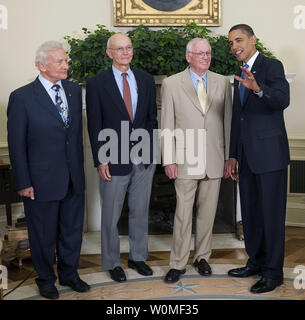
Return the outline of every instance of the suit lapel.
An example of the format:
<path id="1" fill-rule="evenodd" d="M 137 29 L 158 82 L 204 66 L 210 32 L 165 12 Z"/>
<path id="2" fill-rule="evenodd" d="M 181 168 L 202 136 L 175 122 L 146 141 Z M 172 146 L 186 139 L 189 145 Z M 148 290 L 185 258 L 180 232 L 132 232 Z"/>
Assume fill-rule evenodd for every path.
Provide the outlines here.
<path id="1" fill-rule="evenodd" d="M 129 117 L 125 104 L 118 87 L 113 73 L 111 68 L 109 68 L 106 72 L 106 81 L 101 83 L 102 87 L 103 85 L 107 91 L 112 99 L 114 103 L 113 105 L 118 108 L 123 115 L 129 119 Z"/>
<path id="2" fill-rule="evenodd" d="M 197 95 L 195 90 L 194 89 L 193 83 L 190 76 L 188 68 L 183 71 L 181 80 L 182 82 L 182 86 L 185 92 L 189 98 L 192 102 L 195 108 L 196 107 L 202 114 L 203 112 L 202 108 L 201 106 Z"/>
<path id="3" fill-rule="evenodd" d="M 237 103 L 239 110 L 240 108 L 241 110 L 242 106 L 240 99 L 239 83 L 241 83 L 238 80 L 234 79 L 234 89 L 233 96 L 235 105 Z M 239 76 L 240 78 L 241 76 L 241 71 L 239 68 L 239 70 L 235 75 Z"/>
<path id="4" fill-rule="evenodd" d="M 73 101 L 74 97 L 73 95 L 72 97 L 72 93 L 67 83 L 68 82 L 62 81 L 62 85 L 64 89 L 66 97 L 69 110 L 69 122 L 70 128 L 73 124 L 73 121 L 74 105 Z"/>
<path id="5" fill-rule="evenodd" d="M 38 76 L 34 82 L 34 85 L 36 97 L 40 106 L 44 108 L 54 117 L 62 123 L 62 119 L 51 98 L 48 93 L 43 86 L 38 78 Z"/>
<path id="6" fill-rule="evenodd" d="M 218 84 L 215 78 L 211 72 L 209 71 L 207 71 L 207 102 L 206 113 L 208 112 L 211 105 L 212 105 L 213 97 L 217 94 L 217 90 Z"/>
<path id="7" fill-rule="evenodd" d="M 138 91 L 138 97 L 136 111 L 134 119 L 134 123 L 135 122 L 142 110 L 141 105 L 142 105 L 144 101 L 145 89 L 144 82 L 140 75 L 141 74 L 136 71 L 138 70 L 133 70 L 134 75 L 135 75 Z"/>

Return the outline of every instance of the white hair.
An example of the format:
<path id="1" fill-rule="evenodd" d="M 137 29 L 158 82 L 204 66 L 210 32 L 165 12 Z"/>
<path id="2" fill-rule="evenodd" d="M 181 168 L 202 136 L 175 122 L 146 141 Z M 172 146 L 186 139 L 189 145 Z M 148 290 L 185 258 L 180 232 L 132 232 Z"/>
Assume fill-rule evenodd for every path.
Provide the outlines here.
<path id="1" fill-rule="evenodd" d="M 37 49 L 35 59 L 35 64 L 37 67 L 38 63 L 39 62 L 45 64 L 46 64 L 47 60 L 47 52 L 50 51 L 58 49 L 64 49 L 63 46 L 63 44 L 57 41 L 48 41 L 44 43 Z"/>
<path id="2" fill-rule="evenodd" d="M 187 44 L 186 48 L 186 52 L 191 52 L 192 50 L 192 48 L 193 44 L 197 43 L 199 41 L 205 41 L 211 48 L 209 41 L 207 39 L 203 38 L 194 38 L 190 40 Z"/>

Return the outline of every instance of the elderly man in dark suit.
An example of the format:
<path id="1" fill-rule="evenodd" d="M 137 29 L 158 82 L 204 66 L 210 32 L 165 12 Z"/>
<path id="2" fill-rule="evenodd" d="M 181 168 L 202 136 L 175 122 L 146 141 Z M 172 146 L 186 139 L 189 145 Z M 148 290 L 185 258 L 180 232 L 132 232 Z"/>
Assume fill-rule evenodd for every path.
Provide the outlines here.
<path id="1" fill-rule="evenodd" d="M 86 97 L 87 105 L 88 127 L 94 162 L 100 176 L 100 185 L 102 201 L 102 219 L 101 226 L 102 248 L 102 268 L 108 270 L 112 279 L 119 282 L 126 281 L 126 275 L 120 264 L 120 244 L 117 226 L 121 213 L 126 193 L 128 192 L 130 252 L 128 266 L 144 276 L 152 275 L 152 270 L 145 262 L 148 255 L 148 214 L 152 181 L 155 168 L 153 161 L 153 130 L 157 128 L 157 112 L 154 80 L 152 76 L 142 71 L 130 69 L 130 65 L 133 55 L 133 48 L 130 38 L 123 34 L 118 33 L 109 38 L 107 46 L 107 54 L 113 61 L 112 67 L 88 80 Z M 138 138 L 137 132 L 142 137 Z"/>
<path id="2" fill-rule="evenodd" d="M 286 80 L 282 63 L 278 60 L 265 57 L 256 50 L 256 38 L 251 27 L 241 24 L 231 28 L 229 32 L 229 43 L 234 56 L 244 64 L 235 77 L 234 88 L 233 113 L 232 119 L 230 145 L 230 163 L 229 170 L 232 178 L 237 180 L 236 167 L 237 160 L 239 167 L 238 171 L 240 190 L 242 219 L 244 228 L 245 246 L 249 257 L 246 267 L 229 270 L 229 276 L 240 277 L 246 277 L 261 273 L 262 278 L 250 288 L 252 293 L 262 293 L 271 291 L 283 283 L 284 244 L 287 188 L 287 169 L 289 162 L 289 149 L 283 114 L 284 109 L 289 106 L 289 86 Z"/>
<path id="3" fill-rule="evenodd" d="M 77 271 L 82 239 L 84 208 L 84 182 L 82 128 L 82 106 L 81 89 L 78 85 L 66 80 L 68 68 L 67 56 L 61 44 L 53 41 L 45 42 L 36 52 L 36 64 L 41 74 L 31 83 L 18 89 L 11 93 L 7 110 L 8 120 L 7 126 L 8 132 L 8 145 L 13 174 L 17 191 L 23 197 L 24 207 L 28 229 L 31 254 L 34 267 L 39 276 L 36 280 L 41 295 L 50 299 L 56 299 L 59 295 L 55 286 L 56 276 L 53 269 L 55 250 L 57 255 L 58 263 L 57 270 L 60 284 L 79 292 L 85 292 L 89 290 L 90 286 L 80 279 Z"/>

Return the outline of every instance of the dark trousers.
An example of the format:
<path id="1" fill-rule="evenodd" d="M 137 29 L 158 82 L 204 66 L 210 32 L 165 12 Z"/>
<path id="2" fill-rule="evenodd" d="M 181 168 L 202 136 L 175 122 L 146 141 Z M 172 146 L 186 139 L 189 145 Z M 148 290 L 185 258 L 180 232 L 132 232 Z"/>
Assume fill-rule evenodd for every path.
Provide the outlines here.
<path id="1" fill-rule="evenodd" d="M 80 254 L 83 228 L 84 208 L 84 193 L 80 194 L 75 194 L 70 186 L 68 193 L 63 200 L 57 201 L 41 202 L 24 197 L 24 207 L 28 229 L 30 246 L 32 261 L 35 269 L 38 274 L 36 281 L 38 286 L 46 286 L 54 284 L 56 280 L 56 276 L 54 272 L 54 266 L 55 248 L 58 261 L 57 270 L 60 281 L 68 281 L 76 279 L 78 275 L 77 271 Z"/>
<path id="2" fill-rule="evenodd" d="M 244 153 L 242 153 L 242 159 L 239 170 L 239 180 L 241 204 L 241 208 L 246 250 L 249 257 L 247 265 L 253 269 L 261 270 L 262 276 L 274 279 L 283 277 L 284 250 L 285 238 L 286 201 L 287 195 L 287 169 L 259 174 L 254 174 L 250 169 Z"/>

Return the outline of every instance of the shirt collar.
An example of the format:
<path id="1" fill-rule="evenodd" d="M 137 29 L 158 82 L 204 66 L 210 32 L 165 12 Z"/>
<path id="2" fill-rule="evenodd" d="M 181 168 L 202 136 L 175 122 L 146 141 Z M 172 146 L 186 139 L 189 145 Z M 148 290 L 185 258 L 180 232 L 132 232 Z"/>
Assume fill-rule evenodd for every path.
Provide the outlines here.
<path id="1" fill-rule="evenodd" d="M 248 70 L 251 71 L 253 65 L 256 59 L 259 54 L 259 53 L 257 50 L 256 52 L 250 59 L 247 63 L 248 67 L 249 65 Z M 244 62 L 243 65 L 245 64 Z"/>
<path id="2" fill-rule="evenodd" d="M 50 81 L 45 78 L 40 74 L 39 75 L 39 79 L 42 84 L 46 89 L 47 90 L 51 90 L 51 89 L 54 84 Z M 61 80 L 57 81 L 56 84 L 60 86 L 61 89 L 63 89 Z"/>
<path id="3" fill-rule="evenodd" d="M 115 76 L 119 78 L 121 77 L 121 74 L 124 73 L 112 65 L 112 69 Z M 125 73 L 129 74 L 127 75 L 130 76 L 131 71 L 130 67 Z"/>
<path id="4" fill-rule="evenodd" d="M 191 77 L 195 78 L 197 80 L 201 77 L 197 74 L 189 67 L 189 70 L 191 74 Z M 205 81 L 206 81 L 207 73 L 206 71 L 201 78 Z"/>

